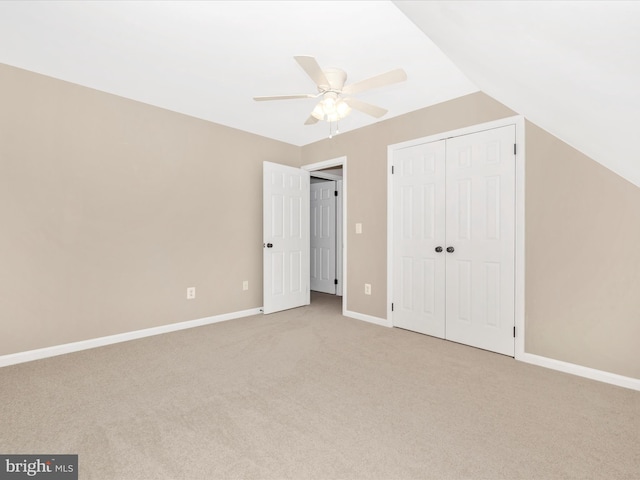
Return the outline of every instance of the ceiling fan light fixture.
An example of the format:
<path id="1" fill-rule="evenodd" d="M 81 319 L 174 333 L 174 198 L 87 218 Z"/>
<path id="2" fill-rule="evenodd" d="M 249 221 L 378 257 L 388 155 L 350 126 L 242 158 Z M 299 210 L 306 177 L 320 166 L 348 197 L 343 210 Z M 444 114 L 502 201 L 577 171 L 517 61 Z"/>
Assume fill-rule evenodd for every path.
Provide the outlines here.
<path id="1" fill-rule="evenodd" d="M 339 119 L 337 113 L 333 113 L 333 114 L 325 116 L 325 120 L 330 123 L 333 122 L 337 122 Z"/>
<path id="2" fill-rule="evenodd" d="M 323 120 L 329 122 L 335 122 L 346 117 L 351 112 L 351 107 L 335 94 L 331 95 L 325 95 L 322 101 L 317 104 L 311 114 L 314 117 L 319 120 Z"/>
<path id="3" fill-rule="evenodd" d="M 325 116 L 323 108 L 322 102 L 318 102 L 320 103 L 317 103 L 313 110 L 311 114 L 314 117 L 319 120 L 324 120 L 324 116 Z"/>
<path id="4" fill-rule="evenodd" d="M 351 111 L 351 107 L 343 100 L 341 99 L 337 102 L 336 107 L 336 111 L 340 119 L 345 118 Z"/>
<path id="5" fill-rule="evenodd" d="M 330 115 L 336 112 L 336 100 L 333 96 L 329 95 L 325 95 L 325 96 L 321 103 L 322 103 L 323 109 L 325 113 L 325 114 Z"/>

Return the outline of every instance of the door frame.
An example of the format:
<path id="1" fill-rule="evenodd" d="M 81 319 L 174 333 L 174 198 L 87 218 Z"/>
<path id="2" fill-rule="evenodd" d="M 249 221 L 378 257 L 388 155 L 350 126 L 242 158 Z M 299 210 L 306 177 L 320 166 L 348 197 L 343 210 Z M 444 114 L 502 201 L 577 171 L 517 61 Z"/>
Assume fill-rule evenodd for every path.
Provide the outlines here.
<path id="1" fill-rule="evenodd" d="M 515 359 L 521 360 L 524 355 L 525 331 L 525 222 L 525 119 L 521 116 L 515 116 L 440 133 L 387 146 L 387 319 L 393 327 L 392 303 L 393 299 L 393 214 L 394 210 L 393 193 L 393 180 L 392 169 L 395 151 L 425 143 L 443 140 L 450 138 L 511 125 L 515 125 L 516 131 L 515 200 L 515 276 L 514 281 L 515 285 L 514 312 L 516 334 L 514 347 Z"/>
<path id="2" fill-rule="evenodd" d="M 343 174 L 342 179 L 342 220 L 341 225 L 342 237 L 342 267 L 341 278 L 337 276 L 342 283 L 342 314 L 345 315 L 347 304 L 347 255 L 348 251 L 347 242 L 347 237 L 345 234 L 347 231 L 347 190 L 348 180 L 347 159 L 346 155 L 336 158 L 301 166 L 302 169 L 312 172 L 332 167 L 342 167 Z M 337 255 L 341 249 L 337 249 Z M 331 177 L 337 177 L 333 175 Z"/>

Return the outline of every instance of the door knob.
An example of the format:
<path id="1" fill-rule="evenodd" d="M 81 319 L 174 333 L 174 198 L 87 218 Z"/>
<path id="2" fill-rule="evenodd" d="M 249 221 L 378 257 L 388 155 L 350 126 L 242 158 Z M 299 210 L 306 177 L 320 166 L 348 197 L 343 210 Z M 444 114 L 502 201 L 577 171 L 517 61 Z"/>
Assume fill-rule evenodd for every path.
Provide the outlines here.
<path id="1" fill-rule="evenodd" d="M 443 247 L 441 246 L 437 246 L 435 249 L 436 252 L 439 253 L 443 251 Z"/>
<path id="2" fill-rule="evenodd" d="M 267 243 L 267 248 L 272 248 L 273 246 L 273 244 L 271 243 Z"/>
<path id="3" fill-rule="evenodd" d="M 451 247 L 447 247 L 446 251 L 449 253 L 453 253 L 455 251 L 454 247 L 450 246 Z"/>

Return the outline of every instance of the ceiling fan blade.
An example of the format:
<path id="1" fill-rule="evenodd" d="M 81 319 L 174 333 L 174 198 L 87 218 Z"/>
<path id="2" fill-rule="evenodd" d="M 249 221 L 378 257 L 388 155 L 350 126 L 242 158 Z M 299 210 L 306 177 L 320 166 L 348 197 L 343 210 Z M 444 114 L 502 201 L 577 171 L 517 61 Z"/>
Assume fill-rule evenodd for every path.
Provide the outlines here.
<path id="1" fill-rule="evenodd" d="M 404 81 L 407 79 L 406 72 L 402 69 L 396 69 L 355 83 L 344 87 L 341 93 L 348 94 L 355 94 L 363 91 L 381 87 L 392 84 Z"/>
<path id="2" fill-rule="evenodd" d="M 344 102 L 348 104 L 352 108 L 374 117 L 379 118 L 386 114 L 388 110 L 353 98 L 343 98 Z"/>
<path id="3" fill-rule="evenodd" d="M 315 83 L 319 87 L 330 87 L 330 84 L 324 73 L 322 69 L 319 65 L 314 57 L 310 56 L 294 56 L 294 58 L 307 74 Z"/>
<path id="4" fill-rule="evenodd" d="M 286 95 L 266 96 L 262 96 L 252 97 L 256 101 L 260 101 L 281 100 L 293 99 L 310 98 L 315 98 L 319 95 L 309 94 L 293 94 L 291 95 Z"/>
<path id="5" fill-rule="evenodd" d="M 319 121 L 318 119 L 311 115 L 305 122 L 304 124 L 307 125 L 311 125 L 316 123 Z"/>

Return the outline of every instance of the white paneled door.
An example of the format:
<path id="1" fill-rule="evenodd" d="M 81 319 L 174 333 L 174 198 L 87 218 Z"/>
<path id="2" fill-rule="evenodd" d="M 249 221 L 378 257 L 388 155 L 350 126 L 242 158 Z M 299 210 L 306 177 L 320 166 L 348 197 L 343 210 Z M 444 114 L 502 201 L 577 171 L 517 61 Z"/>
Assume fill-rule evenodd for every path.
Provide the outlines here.
<path id="1" fill-rule="evenodd" d="M 437 141 L 399 150 L 394 154 L 394 229 L 393 234 L 394 256 L 394 306 L 393 321 L 395 326 L 442 338 L 445 336 L 445 282 L 445 256 L 443 249 L 445 234 L 445 141 Z"/>
<path id="2" fill-rule="evenodd" d="M 394 202 L 393 271 L 394 305 L 393 322 L 396 326 L 508 355 L 514 356 L 513 328 L 515 323 L 514 303 L 515 247 L 515 126 L 507 126 L 395 151 L 393 187 Z"/>
<path id="3" fill-rule="evenodd" d="M 309 277 L 309 214 L 310 210 L 309 195 L 309 172 L 300 169 L 264 161 L 263 176 L 263 304 L 264 313 L 271 313 L 310 304 Z"/>
<path id="4" fill-rule="evenodd" d="M 336 294 L 336 198 L 336 181 L 324 181 L 310 184 L 311 221 L 310 228 L 310 290 L 332 294 Z"/>
<path id="5" fill-rule="evenodd" d="M 515 294 L 514 281 L 515 269 L 515 125 L 452 138 L 447 140 L 446 199 L 446 339 L 513 356 L 515 351 L 513 329 L 515 322 L 514 304 Z"/>

